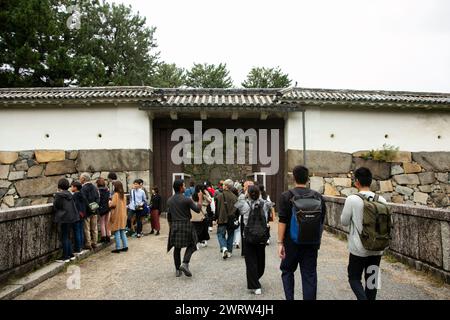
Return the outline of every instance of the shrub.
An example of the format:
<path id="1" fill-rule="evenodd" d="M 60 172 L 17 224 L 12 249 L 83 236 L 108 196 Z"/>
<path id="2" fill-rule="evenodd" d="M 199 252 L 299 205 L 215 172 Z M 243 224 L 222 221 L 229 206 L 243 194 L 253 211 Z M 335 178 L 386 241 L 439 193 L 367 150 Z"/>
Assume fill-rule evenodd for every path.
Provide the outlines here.
<path id="1" fill-rule="evenodd" d="M 399 148 L 391 145 L 385 144 L 383 144 L 383 149 L 379 150 L 380 149 L 374 150 L 373 149 L 366 153 L 361 156 L 366 160 L 386 161 L 390 161 L 393 160 L 398 152 Z"/>

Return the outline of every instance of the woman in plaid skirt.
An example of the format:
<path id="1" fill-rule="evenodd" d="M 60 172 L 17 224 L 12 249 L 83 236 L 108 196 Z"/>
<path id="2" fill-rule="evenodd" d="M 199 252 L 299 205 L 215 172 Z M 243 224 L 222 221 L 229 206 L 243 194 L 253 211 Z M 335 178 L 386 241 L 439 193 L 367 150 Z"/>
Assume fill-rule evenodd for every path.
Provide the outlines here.
<path id="1" fill-rule="evenodd" d="M 190 278 L 192 274 L 189 269 L 189 263 L 192 255 L 197 249 L 196 245 L 198 240 L 196 232 L 191 220 L 191 214 L 190 209 L 199 214 L 202 207 L 202 202 L 195 203 L 191 198 L 187 198 L 184 196 L 185 186 L 183 180 L 175 180 L 173 186 L 175 193 L 173 196 L 168 199 L 167 206 L 169 227 L 170 227 L 168 242 L 168 252 L 174 247 L 174 262 L 176 270 L 176 276 L 179 277 L 183 273 Z M 181 262 L 181 248 L 186 248 L 182 265 Z"/>

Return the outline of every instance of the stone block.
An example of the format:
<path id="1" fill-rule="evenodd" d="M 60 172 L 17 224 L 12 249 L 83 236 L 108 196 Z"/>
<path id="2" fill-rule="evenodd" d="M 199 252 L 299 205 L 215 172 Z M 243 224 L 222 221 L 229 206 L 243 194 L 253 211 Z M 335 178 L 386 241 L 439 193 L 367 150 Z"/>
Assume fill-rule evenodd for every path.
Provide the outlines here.
<path id="1" fill-rule="evenodd" d="M 33 179 L 22 180 L 15 183 L 16 189 L 20 197 L 37 196 L 42 196 L 53 195 L 57 190 L 57 184 L 59 180 L 65 176 L 52 176 L 50 177 L 41 177 Z"/>
<path id="2" fill-rule="evenodd" d="M 432 188 L 431 185 L 424 185 L 422 186 L 423 185 L 419 186 L 419 189 L 421 192 L 430 193 L 432 192 Z"/>
<path id="3" fill-rule="evenodd" d="M 384 193 L 380 195 L 388 202 L 392 202 L 392 194 L 390 193 Z"/>
<path id="4" fill-rule="evenodd" d="M 414 192 L 414 196 L 413 198 L 414 202 L 415 202 L 426 205 L 427 203 L 428 198 L 428 194 L 427 193 L 419 192 Z"/>
<path id="5" fill-rule="evenodd" d="M 386 180 L 384 181 L 380 181 L 380 191 L 383 192 L 392 192 L 393 190 L 392 182 L 390 180 Z"/>
<path id="6" fill-rule="evenodd" d="M 439 193 L 435 193 L 431 194 L 431 196 L 432 200 L 436 207 L 446 207 L 450 205 L 449 196 L 448 198 L 447 194 L 441 192 Z"/>
<path id="7" fill-rule="evenodd" d="M 386 180 L 390 178 L 391 168 L 391 164 L 386 162 L 381 161 L 369 160 L 365 160 L 361 158 L 355 158 L 354 160 L 355 166 L 355 170 L 359 168 L 360 167 L 365 167 L 369 169 L 372 173 L 373 178 L 377 180 Z"/>
<path id="8" fill-rule="evenodd" d="M 358 193 L 358 189 L 352 187 L 350 188 L 345 188 L 340 191 L 341 194 L 346 196 L 347 198 L 350 194 L 351 195 Z"/>
<path id="9" fill-rule="evenodd" d="M 0 201 L 2 197 L 6 194 L 7 194 L 8 190 L 9 189 L 3 188 L 4 189 L 0 189 Z"/>
<path id="10" fill-rule="evenodd" d="M 36 205 L 40 205 L 47 204 L 48 202 L 48 198 L 45 197 L 43 198 L 36 199 L 31 201 L 31 205 L 33 206 Z"/>
<path id="11" fill-rule="evenodd" d="M 432 172 L 422 172 L 424 173 L 419 173 L 418 176 L 421 184 L 424 185 L 428 184 L 432 184 L 436 181 L 435 174 Z"/>
<path id="12" fill-rule="evenodd" d="M 45 175 L 48 176 L 66 174 L 71 174 L 77 172 L 76 168 L 75 167 L 75 162 L 72 160 L 65 160 L 61 161 L 49 162 L 46 167 L 45 171 Z"/>
<path id="13" fill-rule="evenodd" d="M 22 285 L 13 285 L 7 284 L 9 285 L 5 285 L 0 291 L 0 300 L 11 300 L 18 296 L 19 295 L 24 291 L 24 289 Z"/>
<path id="14" fill-rule="evenodd" d="M 413 163 L 408 162 L 404 162 L 403 165 L 404 173 L 408 174 L 411 173 L 418 173 L 422 171 L 422 169 L 420 165 Z"/>
<path id="15" fill-rule="evenodd" d="M 65 267 L 65 265 L 57 262 L 54 262 L 41 268 L 14 282 L 15 285 L 22 285 L 25 291 L 30 289 L 61 272 Z"/>
<path id="16" fill-rule="evenodd" d="M 0 180 L 0 188 L 9 188 L 12 183 L 10 181 L 4 180 Z"/>
<path id="17" fill-rule="evenodd" d="M 14 195 L 16 193 L 16 189 L 14 188 L 10 188 L 7 193 L 9 195 Z"/>
<path id="18" fill-rule="evenodd" d="M 144 180 L 144 187 L 147 191 L 151 192 L 150 187 L 151 189 L 150 182 L 150 171 L 129 171 L 131 172 L 127 172 L 127 184 L 129 189 L 130 189 L 135 179 L 140 179 Z"/>
<path id="19" fill-rule="evenodd" d="M 44 163 L 56 161 L 61 161 L 65 160 L 65 151 L 59 150 L 36 150 L 35 153 L 36 158 L 37 162 L 42 163 Z"/>
<path id="20" fill-rule="evenodd" d="M 436 177 L 438 181 L 444 183 L 448 183 L 446 184 L 450 183 L 449 179 L 449 175 L 448 172 L 444 172 L 446 173 L 438 173 L 437 172 Z"/>
<path id="21" fill-rule="evenodd" d="M 9 174 L 10 166 L 8 165 L 0 165 L 0 179 L 7 179 Z"/>
<path id="22" fill-rule="evenodd" d="M 39 164 L 37 161 L 33 160 L 27 160 L 27 163 L 29 168 Z"/>
<path id="23" fill-rule="evenodd" d="M 410 196 L 413 194 L 414 190 L 410 188 L 402 186 L 397 185 L 395 189 L 396 192 L 403 195 Z"/>
<path id="24" fill-rule="evenodd" d="M 15 166 L 16 171 L 24 171 L 28 170 L 29 166 L 28 167 L 28 162 L 27 160 L 23 160 L 21 161 L 16 163 Z"/>
<path id="25" fill-rule="evenodd" d="M 393 159 L 387 162 L 411 162 L 412 160 L 412 156 L 411 152 L 405 151 L 397 151 Z"/>
<path id="26" fill-rule="evenodd" d="M 448 194 L 450 194 L 450 184 L 445 183 L 441 183 L 440 186 L 441 190 L 444 190 L 442 191 Z"/>
<path id="27" fill-rule="evenodd" d="M 400 175 L 397 175 L 393 177 L 396 182 L 397 183 L 401 185 L 416 185 L 420 184 L 420 182 L 417 174 L 404 174 Z"/>
<path id="28" fill-rule="evenodd" d="M 393 214 L 393 221 L 392 240 L 390 245 L 391 249 L 404 255 L 418 259 L 419 257 L 419 233 L 418 235 L 419 224 L 417 218 L 413 216 L 398 214 Z"/>
<path id="29" fill-rule="evenodd" d="M 447 271 L 450 271 L 450 223 L 443 221 L 441 221 L 441 232 L 442 242 L 443 262 L 443 269 Z"/>
<path id="30" fill-rule="evenodd" d="M 370 151 L 368 150 L 361 150 L 363 151 L 359 151 L 352 153 L 353 158 L 354 157 L 362 157 L 368 153 Z"/>
<path id="31" fill-rule="evenodd" d="M 12 195 L 8 195 L 3 198 L 3 203 L 7 205 L 9 207 L 14 207 L 14 197 Z"/>
<path id="32" fill-rule="evenodd" d="M 20 180 L 25 178 L 25 171 L 14 171 L 9 173 L 8 180 L 13 181 Z"/>
<path id="33" fill-rule="evenodd" d="M 352 186 L 352 182 L 350 178 L 334 178 L 333 181 L 336 187 L 337 186 L 342 186 L 348 188 L 350 188 Z"/>
<path id="34" fill-rule="evenodd" d="M 442 268 L 443 263 L 442 256 L 441 224 L 440 221 L 436 220 L 415 217 L 418 221 L 420 228 L 418 228 L 419 240 L 419 259 L 426 263 Z"/>
<path id="35" fill-rule="evenodd" d="M 401 165 L 397 164 L 393 164 L 391 167 L 391 175 L 396 175 L 405 173 L 404 172 L 404 170 Z"/>
<path id="36" fill-rule="evenodd" d="M 0 164 L 11 164 L 15 163 L 18 159 L 19 154 L 16 152 L 0 151 Z"/>
<path id="37" fill-rule="evenodd" d="M 42 165 L 35 165 L 28 169 L 27 176 L 29 178 L 33 178 L 41 176 L 44 170 L 44 166 Z"/>
<path id="38" fill-rule="evenodd" d="M 316 191 L 320 193 L 323 193 L 324 191 L 324 179 L 321 177 L 317 177 L 313 176 L 315 177 L 310 177 L 310 187 L 311 189 Z"/>
<path id="39" fill-rule="evenodd" d="M 150 164 L 150 154 L 149 150 L 137 149 L 122 149 L 120 150 L 79 150 L 78 157 L 76 163 L 76 167 L 79 172 L 88 171 L 86 172 L 109 171 L 121 172 L 126 171 L 144 171 L 149 170 Z"/>
<path id="40" fill-rule="evenodd" d="M 379 184 L 378 181 L 374 180 L 372 180 L 372 182 L 370 186 L 370 190 L 373 192 L 376 192 L 380 190 Z"/>
<path id="41" fill-rule="evenodd" d="M 19 198 L 16 200 L 15 207 L 23 207 L 30 206 L 32 201 L 31 199 L 25 198 Z"/>
<path id="42" fill-rule="evenodd" d="M 78 151 L 76 150 L 72 150 L 74 151 L 66 151 L 66 159 L 69 160 L 76 160 L 78 156 Z"/>
<path id="43" fill-rule="evenodd" d="M 20 245 L 17 245 L 22 243 L 23 231 L 22 226 L 23 220 L 19 219 L 0 223 L 0 241 L 1 245 L 0 256 L 1 256 L 0 263 L 0 272 L 12 269 L 12 268 L 21 264 L 21 252 Z"/>
<path id="44" fill-rule="evenodd" d="M 427 171 L 442 172 L 446 172 L 450 171 L 450 152 L 413 152 L 413 160 L 419 164 Z"/>
<path id="45" fill-rule="evenodd" d="M 22 159 L 28 160 L 33 159 L 34 155 L 34 151 L 23 151 L 19 152 L 19 157 Z"/>
<path id="46" fill-rule="evenodd" d="M 327 151 L 319 151 L 311 150 L 307 152 L 307 166 L 311 175 L 334 174 L 343 173 L 347 173 L 351 171 L 352 159 L 352 155 L 347 153 Z M 303 164 L 303 152 L 300 150 L 295 150 L 289 149 L 287 152 L 287 172 L 292 172 L 294 166 Z"/>
<path id="47" fill-rule="evenodd" d="M 330 184 L 326 183 L 325 186 L 324 194 L 326 195 L 333 196 L 339 196 L 339 192 L 337 191 L 335 187 Z"/>

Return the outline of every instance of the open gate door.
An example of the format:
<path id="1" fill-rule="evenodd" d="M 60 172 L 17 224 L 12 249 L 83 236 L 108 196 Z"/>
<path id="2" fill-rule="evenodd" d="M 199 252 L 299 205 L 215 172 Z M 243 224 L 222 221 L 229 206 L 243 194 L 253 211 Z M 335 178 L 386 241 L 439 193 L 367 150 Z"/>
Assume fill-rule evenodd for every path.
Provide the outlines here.
<path id="1" fill-rule="evenodd" d="M 180 179 L 184 180 L 184 182 L 187 188 L 189 186 L 190 178 L 191 180 L 191 175 L 184 173 L 173 173 L 172 176 L 172 186 L 174 182 L 174 181 L 178 179 Z M 175 193 L 173 189 L 172 190 L 172 194 L 174 194 Z"/>

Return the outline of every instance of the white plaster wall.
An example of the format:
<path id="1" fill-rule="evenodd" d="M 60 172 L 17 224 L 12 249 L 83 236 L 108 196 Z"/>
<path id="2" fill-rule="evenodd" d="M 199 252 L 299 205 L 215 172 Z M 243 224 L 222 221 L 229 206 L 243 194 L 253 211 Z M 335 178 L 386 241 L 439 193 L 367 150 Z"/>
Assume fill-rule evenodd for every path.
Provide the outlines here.
<path id="1" fill-rule="evenodd" d="M 137 106 L 100 107 L 70 107 L 46 109 L 40 108 L 18 109 L 0 109 L 0 151 L 15 151 L 41 149 L 57 149 L 68 150 L 91 149 L 147 149 L 151 148 L 150 141 L 151 124 L 145 111 L 138 110 Z M 100 139 L 97 134 L 103 135 Z M 49 138 L 44 137 L 49 133 Z"/>
<path id="2" fill-rule="evenodd" d="M 450 151 L 450 113 L 418 112 L 404 111 L 400 112 L 374 111 L 337 110 L 315 108 L 307 108 L 306 113 L 306 149 L 311 150 L 322 150 L 348 152 L 353 152 L 361 150 L 380 149 L 384 143 L 396 146 L 405 151 Z M 302 124 L 302 112 L 289 113 L 285 128 L 286 140 L 285 149 L 302 149 L 303 145 Z M 388 139 L 384 138 L 385 134 L 388 134 Z M 333 132 L 334 138 L 329 137 Z M 441 139 L 437 139 L 440 134 Z"/>

